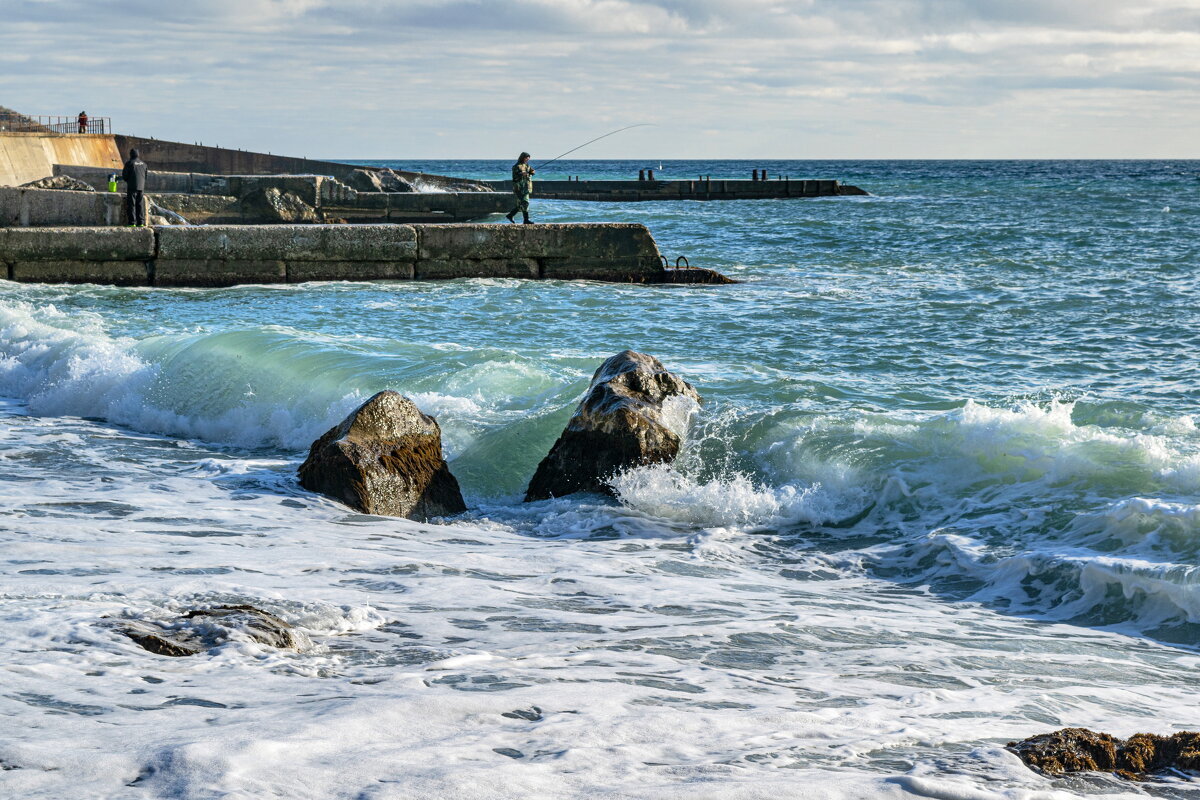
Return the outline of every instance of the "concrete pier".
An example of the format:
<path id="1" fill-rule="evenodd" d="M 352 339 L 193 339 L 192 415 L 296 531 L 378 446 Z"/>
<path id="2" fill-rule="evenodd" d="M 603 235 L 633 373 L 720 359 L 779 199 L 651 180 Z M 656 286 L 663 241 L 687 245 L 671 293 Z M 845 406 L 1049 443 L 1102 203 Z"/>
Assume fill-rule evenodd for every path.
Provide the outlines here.
<path id="1" fill-rule="evenodd" d="M 651 178 L 644 180 L 616 181 L 534 181 L 534 198 L 621 202 L 685 200 L 715 200 L 766 199 L 868 195 L 867 191 L 832 180 L 738 180 L 732 179 L 660 181 Z M 489 181 L 489 185 L 497 191 L 511 191 L 511 181 Z"/>
<path id="2" fill-rule="evenodd" d="M 494 277 L 646 283 L 729 283 L 728 279 L 708 270 L 668 270 L 649 229 L 639 224 L 453 225 L 365 225 L 180 226 L 145 228 L 115 227 L 0 227 L 0 274 L 13 281 L 47 283 L 93 283 L 140 286 L 205 287 L 335 280 L 421 280 L 472 277 Z"/>

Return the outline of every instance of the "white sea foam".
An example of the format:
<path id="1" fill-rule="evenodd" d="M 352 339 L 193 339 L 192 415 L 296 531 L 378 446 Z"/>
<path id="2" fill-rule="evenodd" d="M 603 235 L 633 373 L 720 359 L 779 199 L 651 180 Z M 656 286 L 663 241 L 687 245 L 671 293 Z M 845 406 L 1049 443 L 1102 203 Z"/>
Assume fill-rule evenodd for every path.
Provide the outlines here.
<path id="1" fill-rule="evenodd" d="M 752 529 L 804 521 L 818 523 L 832 521 L 843 515 L 836 498 L 831 498 L 819 484 L 806 487 L 764 487 L 745 475 L 735 475 L 729 478 L 698 482 L 681 474 L 669 466 L 655 465 L 624 471 L 609 482 L 623 504 L 644 514 L 703 527 L 738 527 Z"/>
<path id="2" fill-rule="evenodd" d="M 352 360 L 367 344 L 351 335 L 302 338 L 283 328 L 190 331 L 137 341 L 110 334 L 101 315 L 3 303 L 0 388 L 23 402 L 0 409 L 0 637 L 5 643 L 0 713 L 13 723 L 0 738 L 3 790 L 24 797 L 214 796 L 365 797 L 803 797 L 1080 798 L 1097 785 L 1036 776 L 1001 748 L 1004 742 L 1069 724 L 1126 734 L 1188 726 L 1200 660 L 1190 652 L 1102 628 L 1160 636 L 1197 617 L 1194 428 L 1181 421 L 1083 425 L 1071 404 L 968 405 L 953 412 L 865 412 L 805 403 L 750 406 L 721 395 L 693 420 L 679 464 L 630 471 L 615 479 L 620 500 L 569 497 L 532 505 L 495 502 L 466 523 L 437 525 L 362 516 L 295 487 L 295 453 L 369 392 L 380 360 Z M 395 362 L 448 357 L 428 367 L 413 394 L 446 428 L 449 447 L 527 478 L 572 406 L 571 389 L 587 371 L 572 343 L 558 360 L 441 342 L 419 352 L 370 340 Z M 100 623 L 106 616 L 166 620 L 195 604 L 244 603 L 260 606 L 299 627 L 314 645 L 299 652 L 272 651 L 232 633 L 227 643 L 192 659 L 155 656 Z M 266 454 L 204 444 L 273 445 Z M 1103 791 L 1131 797 L 1114 779 Z"/>

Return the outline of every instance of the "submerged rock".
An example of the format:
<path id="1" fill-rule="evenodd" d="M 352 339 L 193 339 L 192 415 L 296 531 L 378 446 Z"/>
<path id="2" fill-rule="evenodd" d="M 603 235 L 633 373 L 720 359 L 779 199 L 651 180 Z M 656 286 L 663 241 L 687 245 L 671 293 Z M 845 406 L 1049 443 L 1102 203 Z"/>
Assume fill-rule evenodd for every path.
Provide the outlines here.
<path id="1" fill-rule="evenodd" d="M 1007 747 L 1031 767 L 1050 775 L 1084 771 L 1114 772 L 1128 778 L 1137 779 L 1144 775 L 1169 769 L 1200 771 L 1200 732 L 1182 732 L 1167 736 L 1151 734 L 1136 734 L 1125 740 L 1083 728 L 1066 728 L 1055 732 L 1034 736 L 1019 742 L 1009 742 Z"/>
<path id="2" fill-rule="evenodd" d="M 411 400 L 393 391 L 384 391 L 375 395 L 314 443 L 306 460 L 299 469 L 300 484 L 306 489 L 324 494 L 365 513 L 409 518 L 424 521 L 431 517 L 453 515 L 467 510 L 458 485 L 443 458 L 439 426 L 434 418 L 421 413 Z"/>
<path id="3" fill-rule="evenodd" d="M 671 416 L 681 411 L 673 401 L 677 398 L 688 408 L 700 402 L 700 396 L 690 384 L 671 373 L 653 356 L 626 350 L 606 360 L 594 374 L 590 387 L 561 435 L 537 469 L 527 489 L 526 502 L 562 496 L 579 491 L 613 493 L 608 482 L 614 475 L 631 467 L 672 462 L 678 454 L 682 436 L 673 429 Z"/>
<path id="4" fill-rule="evenodd" d="M 664 283 L 677 284 L 693 284 L 726 285 L 738 282 L 714 270 L 703 268 L 675 268 L 664 270 Z"/>
<path id="5" fill-rule="evenodd" d="M 111 623 L 114 628 L 150 652 L 171 657 L 184 657 L 198 654 L 236 638 L 239 633 L 260 644 L 281 649 L 297 649 L 308 643 L 307 638 L 283 620 L 267 612 L 248 605 L 224 605 L 206 609 L 191 610 L 170 622 L 124 621 Z"/>

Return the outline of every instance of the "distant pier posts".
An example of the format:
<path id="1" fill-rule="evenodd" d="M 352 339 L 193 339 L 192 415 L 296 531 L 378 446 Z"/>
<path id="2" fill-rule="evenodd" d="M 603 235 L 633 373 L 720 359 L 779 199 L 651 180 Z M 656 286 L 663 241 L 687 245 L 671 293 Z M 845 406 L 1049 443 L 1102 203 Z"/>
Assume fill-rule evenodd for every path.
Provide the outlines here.
<path id="1" fill-rule="evenodd" d="M 654 170 L 652 168 L 647 170 L 647 180 L 651 181 L 655 180 L 654 174 Z"/>
<path id="2" fill-rule="evenodd" d="M 645 169 L 639 169 L 639 173 L 638 180 L 641 181 L 645 181 L 646 178 L 645 173 Z"/>

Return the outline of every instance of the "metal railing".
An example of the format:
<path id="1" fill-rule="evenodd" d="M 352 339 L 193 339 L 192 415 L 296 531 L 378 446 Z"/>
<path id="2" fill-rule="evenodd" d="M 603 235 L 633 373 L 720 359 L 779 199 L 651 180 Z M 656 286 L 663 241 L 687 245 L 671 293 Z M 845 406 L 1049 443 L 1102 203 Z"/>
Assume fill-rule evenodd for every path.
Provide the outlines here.
<path id="1" fill-rule="evenodd" d="M 113 132 L 110 117 L 90 117 L 83 121 L 77 116 L 33 116 L 4 112 L 0 112 L 0 133 L 9 132 L 67 134 L 109 134 Z"/>

